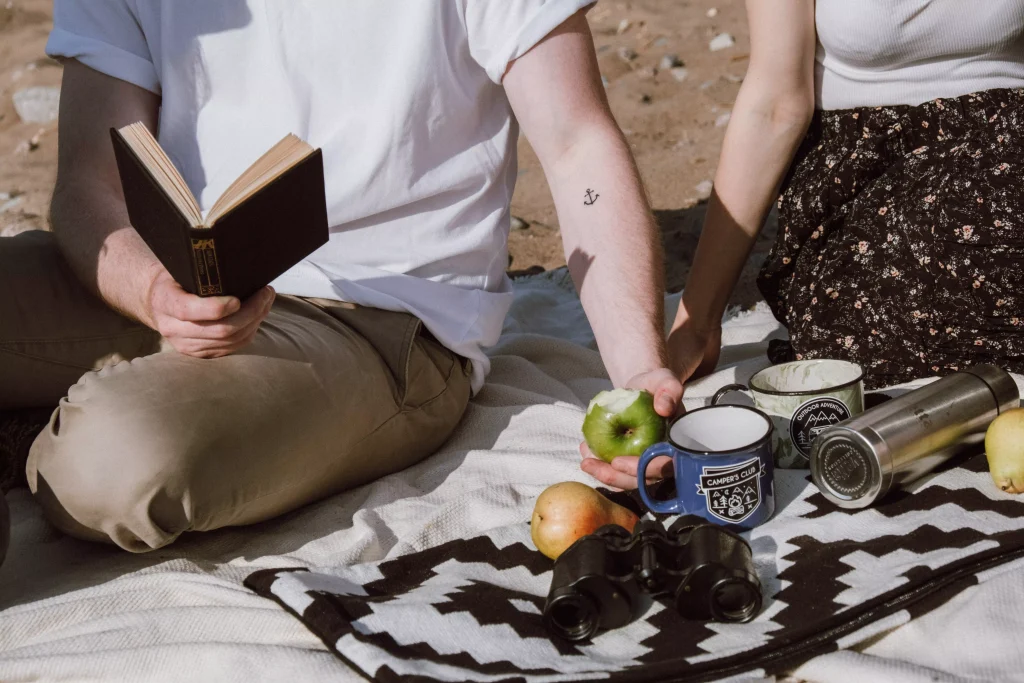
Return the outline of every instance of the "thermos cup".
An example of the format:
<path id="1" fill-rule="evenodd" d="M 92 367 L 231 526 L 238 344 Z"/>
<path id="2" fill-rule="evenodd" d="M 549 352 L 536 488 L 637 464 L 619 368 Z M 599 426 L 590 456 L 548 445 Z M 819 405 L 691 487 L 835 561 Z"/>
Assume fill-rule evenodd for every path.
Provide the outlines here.
<path id="1" fill-rule="evenodd" d="M 821 432 L 813 444 L 810 462 L 813 481 L 825 497 L 841 508 L 867 508 L 892 489 L 921 477 L 964 448 L 982 442 L 988 425 L 1001 413 L 1020 405 L 1019 391 L 1012 377 L 1000 368 L 985 364 L 951 375 L 875 407 Z"/>

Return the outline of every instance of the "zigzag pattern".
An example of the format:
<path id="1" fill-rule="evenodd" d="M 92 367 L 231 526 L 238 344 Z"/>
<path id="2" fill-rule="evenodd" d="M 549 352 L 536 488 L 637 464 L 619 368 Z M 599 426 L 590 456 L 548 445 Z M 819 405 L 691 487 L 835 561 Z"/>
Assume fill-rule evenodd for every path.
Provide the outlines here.
<path id="1" fill-rule="evenodd" d="M 288 570 L 257 571 L 246 584 L 290 609 L 341 658 L 368 677 L 384 681 L 549 681 L 599 679 L 616 681 L 699 680 L 756 670 L 776 674 L 821 652 L 854 644 L 888 623 L 903 623 L 943 604 L 960 591 L 993 573 L 987 568 L 1024 553 L 1024 503 L 993 489 L 982 462 L 975 459 L 949 467 L 908 492 L 897 492 L 871 510 L 843 510 L 832 506 L 798 473 L 779 473 L 780 506 L 775 519 L 749 534 L 766 598 L 761 615 L 748 625 L 686 622 L 669 606 L 653 602 L 641 618 L 622 629 L 601 634 L 590 643 L 572 644 L 548 638 L 540 616 L 550 579 L 550 562 L 531 549 L 526 525 L 497 529 L 485 536 L 457 541 L 373 565 L 308 572 Z"/>

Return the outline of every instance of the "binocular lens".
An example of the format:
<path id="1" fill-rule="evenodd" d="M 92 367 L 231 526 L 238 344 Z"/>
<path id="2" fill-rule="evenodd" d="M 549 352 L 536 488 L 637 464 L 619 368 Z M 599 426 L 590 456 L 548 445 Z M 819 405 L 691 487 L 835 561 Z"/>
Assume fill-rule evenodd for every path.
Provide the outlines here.
<path id="1" fill-rule="evenodd" d="M 715 619 L 724 622 L 742 622 L 749 621 L 759 612 L 762 598 L 759 588 L 747 581 L 739 578 L 726 578 L 716 583 L 711 591 L 710 600 L 711 612 Z"/>
<path id="2" fill-rule="evenodd" d="M 599 615 L 595 603 L 587 596 L 579 594 L 572 594 L 558 597 L 550 603 L 545 613 L 550 628 L 563 638 L 572 641 L 586 640 L 597 632 L 599 624 Z"/>

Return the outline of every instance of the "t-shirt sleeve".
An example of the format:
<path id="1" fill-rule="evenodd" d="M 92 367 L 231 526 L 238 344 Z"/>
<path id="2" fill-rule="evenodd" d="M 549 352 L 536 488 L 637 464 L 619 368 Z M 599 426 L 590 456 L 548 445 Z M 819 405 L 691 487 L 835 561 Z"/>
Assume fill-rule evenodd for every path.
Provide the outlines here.
<path id="1" fill-rule="evenodd" d="M 580 10 L 595 4 L 596 0 L 464 0 L 470 54 L 486 71 L 491 80 L 500 84 L 511 62 L 523 55 L 540 42 L 551 32 Z"/>
<path id="2" fill-rule="evenodd" d="M 55 58 L 72 58 L 95 70 L 159 94 L 161 89 L 158 76 L 133 0 L 54 0 L 54 25 L 46 46 L 46 53 Z"/>

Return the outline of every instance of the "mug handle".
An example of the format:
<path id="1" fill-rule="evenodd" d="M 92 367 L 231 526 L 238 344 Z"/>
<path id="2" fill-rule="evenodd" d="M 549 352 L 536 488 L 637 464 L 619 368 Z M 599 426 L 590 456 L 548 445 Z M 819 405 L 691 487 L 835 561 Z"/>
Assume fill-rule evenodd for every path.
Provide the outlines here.
<path id="1" fill-rule="evenodd" d="M 742 384 L 729 384 L 718 390 L 711 399 L 711 405 L 717 406 L 721 400 L 727 395 L 732 392 L 747 393 L 751 390 L 746 385 Z"/>
<path id="2" fill-rule="evenodd" d="M 654 458 L 661 456 L 673 456 L 677 450 L 665 441 L 649 447 L 640 457 L 637 470 L 638 491 L 644 503 L 651 511 L 666 514 L 672 514 L 677 512 L 675 500 L 657 500 L 651 496 L 646 486 L 645 475 L 647 467 Z"/>

